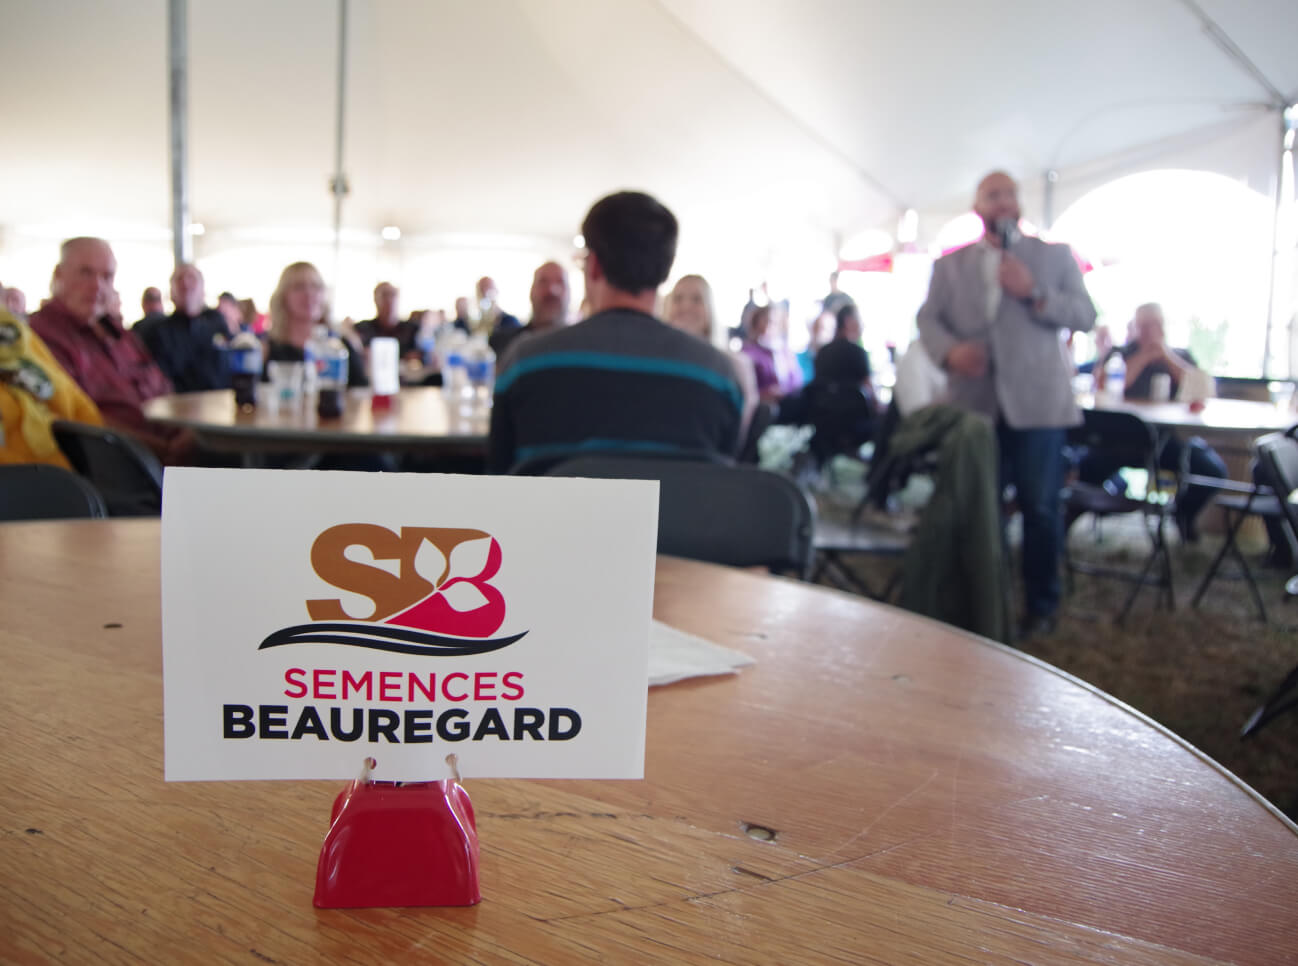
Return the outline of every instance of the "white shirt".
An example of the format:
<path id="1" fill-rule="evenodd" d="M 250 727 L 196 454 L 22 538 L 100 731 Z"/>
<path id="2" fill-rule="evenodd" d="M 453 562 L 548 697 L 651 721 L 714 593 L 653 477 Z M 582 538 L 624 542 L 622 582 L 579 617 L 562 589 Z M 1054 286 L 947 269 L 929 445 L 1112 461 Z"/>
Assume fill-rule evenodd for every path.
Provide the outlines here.
<path id="1" fill-rule="evenodd" d="M 919 340 L 914 340 L 897 362 L 893 399 L 903 417 L 945 398 L 947 390 L 947 379 L 945 374 L 932 360 Z"/>
<path id="2" fill-rule="evenodd" d="M 1003 254 L 1001 250 L 983 240 L 978 243 L 981 250 L 981 268 L 985 289 L 987 317 L 990 322 L 995 320 L 1001 303 L 1002 295 L 1002 288 L 999 281 L 999 271 Z"/>

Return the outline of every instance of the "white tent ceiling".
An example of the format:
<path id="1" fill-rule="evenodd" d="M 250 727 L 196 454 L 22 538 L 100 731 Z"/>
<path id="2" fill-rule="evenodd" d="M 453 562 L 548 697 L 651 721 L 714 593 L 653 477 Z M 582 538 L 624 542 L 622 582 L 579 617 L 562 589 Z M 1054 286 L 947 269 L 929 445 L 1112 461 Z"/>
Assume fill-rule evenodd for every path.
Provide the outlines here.
<path id="1" fill-rule="evenodd" d="M 1081 5 L 1035 0 L 892 0 L 475 0 L 351 0 L 346 168 L 352 185 L 343 224 L 368 232 L 393 223 L 410 235 L 479 231 L 569 239 L 589 203 L 607 190 L 636 185 L 657 194 L 680 214 L 686 231 L 748 247 L 821 241 L 892 221 L 906 206 L 940 214 L 960 211 L 981 173 L 1003 166 L 1025 180 L 1028 208 L 1038 207 L 1042 173 L 1058 168 L 1062 198 L 1103 177 L 1153 164 L 1204 163 L 1269 193 L 1278 149 L 1278 116 L 1265 110 L 1271 94 L 1210 39 L 1187 0 L 1097 0 Z M 165 228 L 169 222 L 165 1 L 155 0 L 0 0 L 0 54 L 7 69 L 0 109 L 6 147 L 0 154 L 0 227 L 117 223 Z M 266 226 L 325 229 L 330 225 L 337 7 L 326 0 L 190 0 L 191 216 L 211 228 Z M 1199 0 L 1199 4 L 1287 99 L 1298 97 L 1298 3 L 1275 0 Z"/>

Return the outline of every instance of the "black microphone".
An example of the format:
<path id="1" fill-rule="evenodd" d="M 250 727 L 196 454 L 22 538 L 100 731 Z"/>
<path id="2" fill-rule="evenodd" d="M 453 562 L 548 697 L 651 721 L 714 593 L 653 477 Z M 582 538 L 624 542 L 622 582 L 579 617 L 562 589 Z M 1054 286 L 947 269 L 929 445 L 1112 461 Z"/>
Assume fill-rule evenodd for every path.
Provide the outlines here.
<path id="1" fill-rule="evenodd" d="M 1019 234 L 1015 220 L 1008 218 L 996 219 L 994 230 L 999 240 L 1002 251 L 1008 251 L 1012 243 L 1017 239 Z"/>

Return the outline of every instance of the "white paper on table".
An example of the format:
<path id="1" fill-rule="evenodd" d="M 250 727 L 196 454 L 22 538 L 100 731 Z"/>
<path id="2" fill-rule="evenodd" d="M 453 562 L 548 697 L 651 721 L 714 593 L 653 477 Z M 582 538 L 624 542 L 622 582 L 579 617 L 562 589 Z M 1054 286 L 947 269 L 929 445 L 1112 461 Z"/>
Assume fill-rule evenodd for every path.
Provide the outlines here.
<path id="1" fill-rule="evenodd" d="M 756 663 L 751 657 L 654 620 L 651 625 L 649 639 L 648 686 L 664 685 L 694 677 L 736 673 L 738 669 Z"/>

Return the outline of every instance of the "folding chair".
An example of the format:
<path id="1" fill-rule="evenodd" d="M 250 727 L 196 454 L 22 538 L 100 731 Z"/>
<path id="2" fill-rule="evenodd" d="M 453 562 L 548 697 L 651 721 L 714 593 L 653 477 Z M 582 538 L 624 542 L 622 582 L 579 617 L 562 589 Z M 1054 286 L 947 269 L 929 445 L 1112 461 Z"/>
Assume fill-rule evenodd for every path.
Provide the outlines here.
<path id="1" fill-rule="evenodd" d="M 41 464 L 0 465 L 0 521 L 52 519 L 105 518 L 107 512 L 103 499 L 93 485 L 76 474 L 57 466 Z"/>
<path id="2" fill-rule="evenodd" d="M 161 510 L 163 471 L 161 464 L 149 449 L 130 436 L 102 427 L 66 421 L 55 421 L 52 425 L 53 434 L 60 448 L 76 471 L 91 482 L 102 495 L 110 516 L 157 516 Z"/>
<path id="3" fill-rule="evenodd" d="M 1298 505 L 1293 501 L 1298 484 L 1298 427 L 1293 427 L 1284 434 L 1271 434 L 1258 440 L 1256 446 L 1259 457 L 1269 469 L 1278 503 L 1290 533 L 1298 533 Z M 1298 706 L 1298 667 L 1294 667 L 1279 685 L 1251 715 L 1241 730 L 1241 736 L 1247 737 L 1255 734 L 1270 721 L 1283 712 Z"/>
<path id="4" fill-rule="evenodd" d="M 1196 610 L 1209 586 L 1219 573 L 1221 565 L 1228 556 L 1235 562 L 1239 576 L 1245 581 L 1263 624 L 1268 622 L 1266 609 L 1251 568 L 1237 545 L 1238 530 L 1250 515 L 1266 519 L 1283 519 L 1283 512 L 1279 501 L 1270 488 L 1264 485 L 1186 475 L 1182 481 L 1188 483 L 1200 482 L 1221 489 L 1213 501 L 1222 509 L 1225 535 L 1223 543 L 1211 561 L 1193 596 L 1191 607 Z"/>
<path id="5" fill-rule="evenodd" d="M 643 479 L 660 481 L 658 553 L 741 567 L 764 566 L 774 572 L 792 572 L 805 581 L 810 573 L 815 512 L 811 499 L 795 482 L 779 473 L 750 466 L 667 459 L 592 454 L 575 457 L 549 467 L 545 475 L 614 479 Z"/>
<path id="6" fill-rule="evenodd" d="M 1064 547 L 1064 564 L 1070 588 L 1075 573 L 1133 582 L 1133 587 L 1116 619 L 1119 624 L 1125 621 L 1141 589 L 1149 583 L 1161 589 L 1160 598 L 1170 610 L 1174 608 L 1173 576 L 1165 529 L 1166 519 L 1174 513 L 1175 495 L 1164 490 L 1158 464 L 1161 445 L 1155 431 L 1135 414 L 1117 411 L 1084 410 L 1083 425 L 1069 432 L 1070 444 L 1104 452 L 1114 464 L 1144 469 L 1148 476 L 1148 486 L 1142 499 L 1112 493 L 1100 486 L 1078 482 L 1069 483 L 1062 492 L 1062 500 L 1069 523 L 1086 513 L 1098 518 L 1124 514 L 1140 514 L 1151 543 L 1151 549 L 1138 573 L 1111 567 L 1078 562 L 1074 559 L 1065 532 Z"/>

